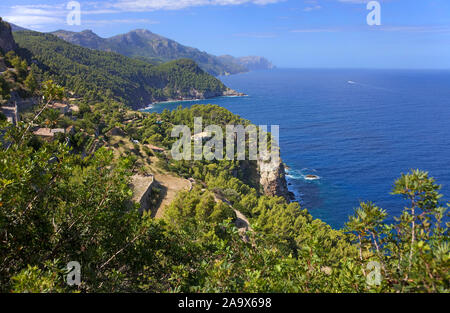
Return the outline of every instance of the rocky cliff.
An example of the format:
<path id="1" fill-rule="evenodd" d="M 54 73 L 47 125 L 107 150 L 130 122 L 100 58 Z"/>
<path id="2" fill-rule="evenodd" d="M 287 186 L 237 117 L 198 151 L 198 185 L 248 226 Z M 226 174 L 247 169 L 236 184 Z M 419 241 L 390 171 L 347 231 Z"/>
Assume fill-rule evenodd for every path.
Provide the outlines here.
<path id="1" fill-rule="evenodd" d="M 0 49 L 5 53 L 16 49 L 16 44 L 14 40 L 12 35 L 11 26 L 7 23 L 3 21 L 0 16 Z"/>
<path id="2" fill-rule="evenodd" d="M 270 61 L 263 57 L 259 56 L 248 56 L 244 57 L 238 58 L 238 63 L 251 71 L 256 70 L 261 70 L 272 69 L 275 67 Z"/>
<path id="3" fill-rule="evenodd" d="M 243 67 L 248 71 L 272 69 L 276 67 L 270 62 L 270 61 L 263 57 L 259 56 L 234 57 L 229 55 L 223 55 L 219 57 L 219 58 L 225 62 L 232 63 L 236 64 Z"/>
<path id="4" fill-rule="evenodd" d="M 289 192 L 285 175 L 285 168 L 280 157 L 269 161 L 265 161 L 262 157 L 258 161 L 259 182 L 263 189 L 264 193 L 269 196 L 279 196 L 283 197 L 288 201 L 293 200 L 293 196 L 291 192 Z"/>
<path id="5" fill-rule="evenodd" d="M 231 97 L 246 96 L 246 94 L 239 92 L 229 88 L 227 88 L 224 90 L 218 90 L 200 91 L 194 88 L 191 88 L 188 93 L 177 90 L 175 92 L 176 95 L 163 100 L 159 99 L 153 100 L 152 103 L 164 102 L 179 101 L 194 100 L 205 99 L 209 99 L 223 96 L 227 97 Z M 142 105 L 137 108 L 146 108 L 146 105 Z"/>

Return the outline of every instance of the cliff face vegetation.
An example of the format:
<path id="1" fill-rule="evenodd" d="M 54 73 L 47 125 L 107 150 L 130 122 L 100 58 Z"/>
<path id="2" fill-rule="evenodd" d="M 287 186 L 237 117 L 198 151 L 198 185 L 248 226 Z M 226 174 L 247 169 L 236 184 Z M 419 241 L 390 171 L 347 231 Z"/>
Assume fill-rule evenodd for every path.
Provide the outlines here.
<path id="1" fill-rule="evenodd" d="M 38 87 L 38 80 L 34 66 L 29 66 L 28 63 L 17 55 L 13 49 L 6 53 L 2 53 L 3 49 L 0 49 L 0 104 L 1 108 L 0 113 L 5 115 L 10 120 L 15 121 L 17 117 L 15 113 L 15 105 L 17 104 L 19 110 L 30 106 L 36 101 L 35 96 L 37 96 L 36 91 Z M 15 46 L 15 42 L 14 44 L 10 44 L 10 46 Z"/>

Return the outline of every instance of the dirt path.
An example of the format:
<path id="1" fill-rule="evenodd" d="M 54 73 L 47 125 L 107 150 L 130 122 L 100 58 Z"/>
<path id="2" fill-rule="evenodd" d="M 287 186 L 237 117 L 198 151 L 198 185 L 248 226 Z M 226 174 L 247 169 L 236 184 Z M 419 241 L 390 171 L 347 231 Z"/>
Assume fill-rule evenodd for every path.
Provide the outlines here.
<path id="1" fill-rule="evenodd" d="M 152 213 L 152 217 L 157 218 L 162 218 L 164 214 L 165 207 L 171 203 L 175 197 L 178 192 L 184 190 L 189 190 L 193 187 L 189 180 L 169 175 L 161 174 L 154 174 L 155 180 L 159 185 L 159 188 L 161 188 L 162 199 L 157 209 Z"/>
<path id="2" fill-rule="evenodd" d="M 158 219 L 163 217 L 165 209 L 174 199 L 176 195 L 179 191 L 192 189 L 192 184 L 189 180 L 165 174 L 154 174 L 155 182 L 157 182 L 161 191 L 162 199 L 157 209 L 152 213 L 152 217 Z M 253 231 L 247 218 L 239 211 L 233 208 L 237 218 L 236 219 L 235 224 L 242 236 L 244 241 L 248 241 L 248 238 L 246 234 L 247 231 Z M 232 207 L 230 202 L 225 199 L 220 198 L 214 193 L 215 200 L 224 202 Z"/>
<path id="3" fill-rule="evenodd" d="M 235 214 L 236 213 L 237 220 L 236 218 L 235 224 L 238 229 L 246 232 L 247 231 L 253 231 L 247 218 L 239 211 L 235 209 L 234 210 Z"/>
<path id="4" fill-rule="evenodd" d="M 236 217 L 235 224 L 242 238 L 245 242 L 249 242 L 249 238 L 246 233 L 249 231 L 253 232 L 253 230 L 247 218 L 239 211 L 233 208 L 232 204 L 226 199 L 217 195 L 218 194 L 214 194 L 214 197 L 216 202 L 221 201 L 225 203 L 231 207 L 234 211 L 236 215 Z"/>

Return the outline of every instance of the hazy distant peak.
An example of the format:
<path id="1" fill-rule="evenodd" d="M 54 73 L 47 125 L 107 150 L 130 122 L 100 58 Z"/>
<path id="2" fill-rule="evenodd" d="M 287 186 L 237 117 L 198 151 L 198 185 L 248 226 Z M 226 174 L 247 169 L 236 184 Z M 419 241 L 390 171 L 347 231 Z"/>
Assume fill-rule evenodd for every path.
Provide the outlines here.
<path id="1" fill-rule="evenodd" d="M 141 33 L 146 34 L 153 34 L 152 32 L 147 29 L 136 29 L 129 31 L 132 32 Z"/>

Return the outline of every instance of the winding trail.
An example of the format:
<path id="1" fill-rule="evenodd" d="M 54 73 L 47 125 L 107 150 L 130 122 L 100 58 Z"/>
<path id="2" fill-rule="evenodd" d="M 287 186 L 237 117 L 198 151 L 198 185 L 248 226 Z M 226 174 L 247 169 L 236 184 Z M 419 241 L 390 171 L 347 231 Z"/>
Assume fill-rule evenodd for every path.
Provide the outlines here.
<path id="1" fill-rule="evenodd" d="M 249 242 L 249 238 L 246 233 L 249 231 L 253 232 L 253 230 L 247 218 L 239 211 L 233 208 L 232 204 L 226 199 L 222 197 L 221 197 L 215 193 L 214 196 L 216 202 L 221 201 L 225 203 L 231 207 L 235 213 L 236 215 L 235 225 L 238 229 L 239 232 L 242 237 L 242 241 Z"/>
<path id="2" fill-rule="evenodd" d="M 246 232 L 249 231 L 253 231 L 247 218 L 239 211 L 235 209 L 233 209 L 236 214 L 237 218 L 235 222 L 237 228 Z"/>
<path id="3" fill-rule="evenodd" d="M 186 179 L 177 177 L 171 175 L 163 174 L 154 174 L 155 181 L 161 189 L 162 198 L 158 206 L 152 213 L 152 217 L 159 219 L 164 216 L 165 208 L 173 201 L 176 196 L 178 192 L 185 190 L 191 191 L 193 187 L 191 180 Z M 249 231 L 253 231 L 247 218 L 239 211 L 233 208 L 232 204 L 226 199 L 214 193 L 214 197 L 216 202 L 222 201 L 231 207 L 235 213 L 236 217 L 235 224 L 239 231 L 244 241 L 248 242 L 249 240 L 246 234 Z"/>

